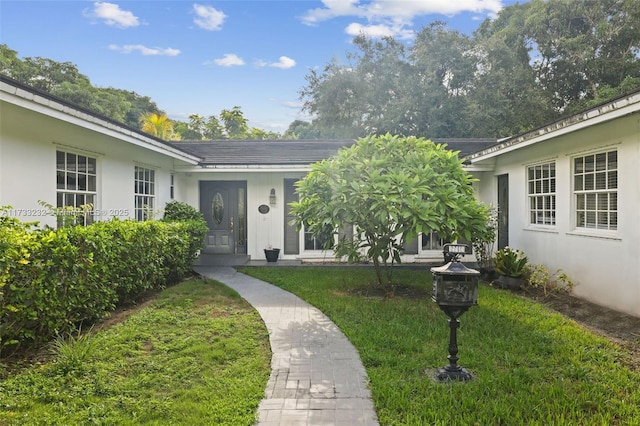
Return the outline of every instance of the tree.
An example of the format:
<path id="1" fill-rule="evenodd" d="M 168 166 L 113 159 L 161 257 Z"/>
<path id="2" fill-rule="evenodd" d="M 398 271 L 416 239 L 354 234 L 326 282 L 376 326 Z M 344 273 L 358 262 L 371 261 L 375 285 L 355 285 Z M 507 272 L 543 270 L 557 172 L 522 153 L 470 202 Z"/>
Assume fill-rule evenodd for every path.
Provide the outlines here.
<path id="1" fill-rule="evenodd" d="M 581 101 L 595 99 L 600 86 L 617 87 L 628 77 L 640 78 L 640 25 L 640 2 L 633 0 L 533 0 L 527 3 L 513 5 L 502 10 L 498 18 L 492 21 L 485 21 L 478 30 L 477 37 L 481 39 L 496 38 L 503 40 L 510 50 L 523 53 L 530 65 L 539 88 L 550 99 L 557 113 L 575 110 L 574 105 L 581 105 Z"/>
<path id="2" fill-rule="evenodd" d="M 315 139 L 320 139 L 320 134 L 319 129 L 313 126 L 310 122 L 301 120 L 294 120 L 289 126 L 281 138 L 286 139 L 300 139 L 304 140 Z"/>
<path id="3" fill-rule="evenodd" d="M 471 185 L 473 178 L 463 169 L 457 153 L 422 138 L 386 135 L 360 138 L 352 147 L 342 150 L 332 158 L 313 164 L 311 172 L 297 183 L 298 202 L 290 203 L 298 228 L 304 227 L 321 241 L 331 242 L 334 235 L 347 225 L 355 227 L 353 236 L 339 238 L 333 247 L 338 257 L 346 256 L 351 262 L 359 259 L 362 250 L 366 250 L 366 257 L 373 262 L 380 287 L 393 288 L 391 267 L 394 262 L 399 262 L 404 243 L 416 237 L 421 232 L 435 231 L 452 239 L 460 237 L 470 241 L 483 232 L 487 218 L 487 209 L 475 199 Z"/>
<path id="4" fill-rule="evenodd" d="M 247 138 L 249 130 L 246 117 L 245 119 L 239 106 L 234 106 L 231 110 L 223 109 L 220 114 L 220 118 L 224 124 L 226 135 L 229 139 L 242 139 Z"/>
<path id="5" fill-rule="evenodd" d="M 443 22 L 435 22 L 419 31 L 413 44 L 406 46 L 388 37 L 378 41 L 361 36 L 354 38 L 355 51 L 347 53 L 348 64 L 332 61 L 321 71 L 311 70 L 306 78 L 307 84 L 300 92 L 305 110 L 313 116 L 312 127 L 323 137 L 354 137 L 386 133 L 444 138 L 459 137 L 506 137 L 521 133 L 565 114 L 590 105 L 594 99 L 607 100 L 605 96 L 640 87 L 640 2 L 636 0 L 532 0 L 505 7 L 495 19 L 486 20 L 471 37 L 447 28 Z"/>
<path id="6" fill-rule="evenodd" d="M 449 29 L 444 22 L 437 21 L 422 29 L 417 35 L 415 43 L 411 48 L 412 76 L 404 80 L 410 87 L 407 91 L 409 100 L 407 108 L 411 113 L 415 134 L 439 138 L 458 137 L 479 137 L 486 136 L 477 133 L 471 124 L 472 117 L 464 113 L 469 95 L 474 88 L 477 61 L 473 40 L 468 36 Z"/>
<path id="7" fill-rule="evenodd" d="M 164 140 L 178 140 L 180 136 L 176 134 L 172 123 L 168 118 L 166 114 L 147 113 L 140 117 L 141 130 L 154 136 Z"/>

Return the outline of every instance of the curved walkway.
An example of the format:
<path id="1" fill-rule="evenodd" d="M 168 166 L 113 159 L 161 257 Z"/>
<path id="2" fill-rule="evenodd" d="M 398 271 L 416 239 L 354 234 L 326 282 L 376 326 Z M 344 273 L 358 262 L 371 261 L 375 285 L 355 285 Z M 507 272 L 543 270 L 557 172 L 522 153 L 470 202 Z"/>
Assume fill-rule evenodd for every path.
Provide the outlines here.
<path id="1" fill-rule="evenodd" d="M 367 385 L 367 376 L 357 351 L 335 324 L 320 311 L 294 295 L 275 286 L 240 273 L 230 267 L 195 266 L 195 270 L 200 274 L 225 284 L 236 291 L 258 311 L 267 327 L 272 351 L 271 372 L 265 395 L 259 406 L 259 426 L 332 425 L 338 426 L 367 425 L 379 425 Z"/>

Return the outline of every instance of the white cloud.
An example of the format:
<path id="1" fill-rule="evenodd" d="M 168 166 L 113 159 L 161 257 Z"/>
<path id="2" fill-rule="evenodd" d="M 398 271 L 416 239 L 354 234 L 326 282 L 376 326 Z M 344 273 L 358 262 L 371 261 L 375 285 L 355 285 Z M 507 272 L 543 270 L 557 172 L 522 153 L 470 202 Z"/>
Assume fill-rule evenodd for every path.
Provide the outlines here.
<path id="1" fill-rule="evenodd" d="M 221 30 L 223 22 L 224 22 L 227 16 L 223 12 L 216 9 L 210 6 L 194 4 L 193 9 L 196 15 L 194 19 L 195 24 L 201 28 L 207 30 L 214 31 Z"/>
<path id="2" fill-rule="evenodd" d="M 269 62 L 262 60 L 257 60 L 255 63 L 256 66 L 261 67 L 274 67 L 284 69 L 288 69 L 293 67 L 296 65 L 296 61 L 286 56 L 281 56 L 278 62 Z"/>
<path id="3" fill-rule="evenodd" d="M 121 28 L 135 27 L 139 25 L 139 20 L 132 12 L 123 10 L 117 4 L 105 2 L 95 2 L 93 5 L 93 10 L 84 10 L 84 16 L 90 18 L 104 21 L 108 25 L 115 26 Z"/>
<path id="4" fill-rule="evenodd" d="M 126 45 L 120 46 L 113 44 L 109 45 L 109 50 L 119 51 L 123 53 L 129 54 L 136 51 L 140 53 L 144 56 L 178 56 L 181 52 L 180 50 L 171 48 L 150 48 L 143 45 Z"/>
<path id="5" fill-rule="evenodd" d="M 279 61 L 274 63 L 269 64 L 270 67 L 274 67 L 284 69 L 288 69 L 293 67 L 296 65 L 296 61 L 286 56 L 280 56 Z"/>
<path id="6" fill-rule="evenodd" d="M 325 7 L 308 10 L 302 19 L 305 24 L 312 24 L 338 17 L 352 16 L 364 18 L 371 20 L 388 19 L 411 19 L 417 16 L 432 14 L 454 15 L 463 12 L 485 13 L 490 14 L 496 13 L 502 9 L 502 0 L 415 0 L 411 1 L 381 0 L 362 1 L 358 0 L 321 0 Z"/>
<path id="7" fill-rule="evenodd" d="M 235 54 L 226 53 L 228 54 L 224 54 L 222 58 L 214 59 L 213 62 L 215 65 L 227 67 L 236 66 L 241 66 L 245 64 L 244 60 Z M 211 61 L 207 61 L 206 64 L 211 64 Z"/>
<path id="8" fill-rule="evenodd" d="M 392 36 L 403 38 L 409 38 L 413 36 L 413 32 L 409 29 L 413 24 L 413 19 L 418 16 L 436 14 L 451 16 L 464 12 L 469 12 L 495 16 L 502 8 L 502 0 L 422 0 L 404 1 L 390 0 L 322 0 L 324 7 L 308 10 L 302 18 L 302 22 L 308 25 L 316 25 L 320 22 L 340 17 L 354 17 L 366 20 L 368 24 L 352 23 L 344 31 L 351 35 L 356 35 L 363 32 L 373 37 Z"/>

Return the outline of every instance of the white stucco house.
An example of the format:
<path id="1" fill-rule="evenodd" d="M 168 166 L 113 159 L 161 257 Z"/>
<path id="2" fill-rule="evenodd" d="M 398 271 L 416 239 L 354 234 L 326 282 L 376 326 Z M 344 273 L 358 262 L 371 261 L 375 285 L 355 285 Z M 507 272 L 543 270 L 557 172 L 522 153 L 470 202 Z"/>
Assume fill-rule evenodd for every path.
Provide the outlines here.
<path id="1" fill-rule="evenodd" d="M 468 156 L 469 170 L 480 179 L 478 193 L 480 200 L 499 207 L 498 247 L 510 246 L 524 251 L 531 262 L 543 264 L 552 272 L 560 268 L 576 283 L 575 294 L 592 302 L 640 317 L 640 91 L 637 91 L 506 140 Z"/>
<path id="2" fill-rule="evenodd" d="M 27 221 L 38 220 L 44 225 L 56 226 L 56 219 L 38 202 L 42 201 L 58 207 L 94 204 L 94 220 L 107 220 L 111 217 L 145 219 L 151 209 L 159 216 L 167 202 L 174 200 L 185 202 L 200 210 L 208 221 L 210 229 L 202 251 L 203 257 L 235 255 L 240 259 L 265 259 L 264 248 L 280 248 L 280 259 L 312 261 L 334 260 L 333 255 L 322 250 L 319 243 L 291 225 L 287 204 L 295 199 L 294 184 L 310 170 L 310 164 L 329 157 L 343 147 L 353 144 L 355 140 L 297 140 L 245 141 L 237 140 L 169 143 L 122 125 L 0 75 L 0 206 L 13 206 L 9 213 Z M 442 242 L 433 234 L 407 244 L 404 262 L 442 260 Z M 446 140 L 450 147 L 466 155 L 495 143 L 495 139 Z"/>
<path id="3" fill-rule="evenodd" d="M 310 170 L 310 164 L 334 154 L 340 148 L 351 145 L 354 140 L 290 141 L 223 141 L 167 143 L 0 75 L 0 206 L 13 206 L 5 214 L 51 226 L 57 222 L 38 201 L 58 206 L 95 205 L 92 220 L 108 220 L 114 217 L 144 220 L 149 214 L 160 215 L 166 203 L 174 200 L 188 203 L 204 213 L 210 228 L 203 246 L 203 256 L 235 256 L 247 259 L 264 259 L 263 248 L 280 247 L 280 259 L 310 261 L 333 260 L 332 255 L 321 250 L 316 240 L 291 226 L 287 204 L 295 199 L 294 183 Z M 467 159 L 467 169 L 480 179 L 474 186 L 481 200 L 501 207 L 500 247 L 507 245 L 523 249 L 532 261 L 563 269 L 578 285 L 575 293 L 594 302 L 640 316 L 640 188 L 640 92 L 499 143 L 494 139 L 438 139 Z M 434 234 L 426 234 L 406 246 L 403 262 L 441 261 L 443 242 Z"/>

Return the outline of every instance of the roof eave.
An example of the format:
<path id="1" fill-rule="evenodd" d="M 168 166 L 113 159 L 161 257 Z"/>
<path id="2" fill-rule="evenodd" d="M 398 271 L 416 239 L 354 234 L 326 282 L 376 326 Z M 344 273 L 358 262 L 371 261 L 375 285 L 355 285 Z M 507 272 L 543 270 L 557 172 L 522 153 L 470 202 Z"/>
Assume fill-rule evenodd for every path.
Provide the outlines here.
<path id="1" fill-rule="evenodd" d="M 495 145 L 465 157 L 473 164 L 480 162 L 560 136 L 578 131 L 594 125 L 603 123 L 635 113 L 640 112 L 640 90 L 627 95 L 602 104 L 593 108 L 564 118 L 526 133 L 505 140 Z"/>

